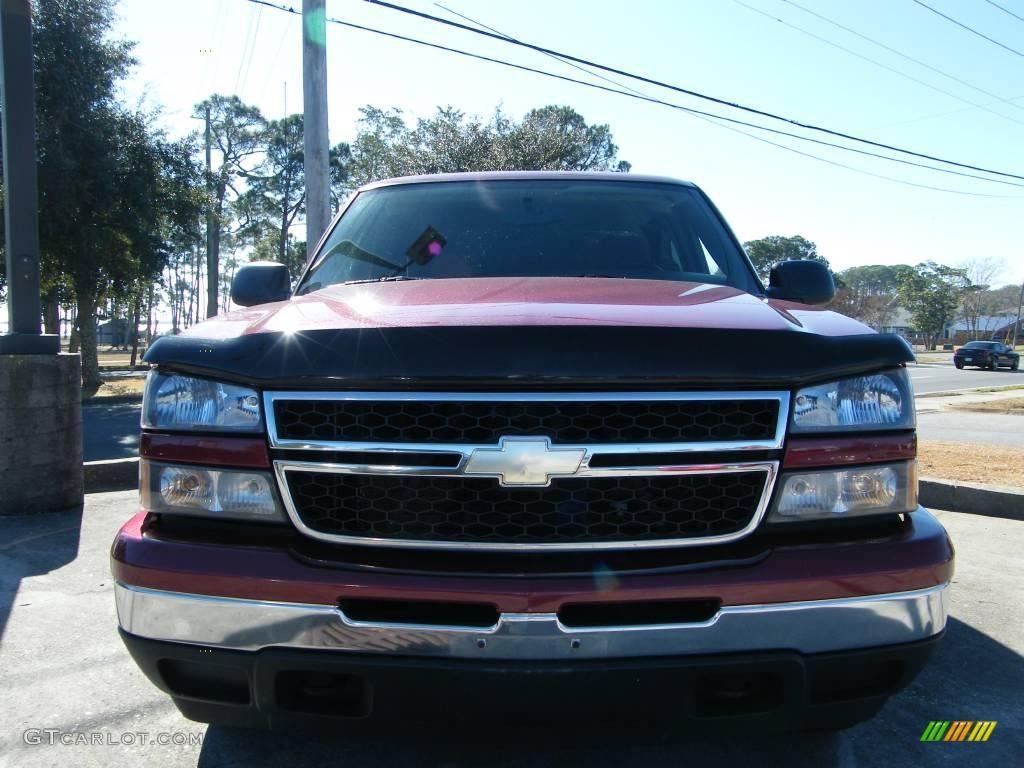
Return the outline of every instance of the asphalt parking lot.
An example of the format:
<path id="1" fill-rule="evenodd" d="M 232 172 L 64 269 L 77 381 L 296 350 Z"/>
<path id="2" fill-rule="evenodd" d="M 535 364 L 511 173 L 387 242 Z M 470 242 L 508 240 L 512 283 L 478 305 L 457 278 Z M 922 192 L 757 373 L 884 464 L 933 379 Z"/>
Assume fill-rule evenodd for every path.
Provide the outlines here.
<path id="1" fill-rule="evenodd" d="M 83 461 L 92 461 L 137 457 L 140 435 L 139 425 L 141 410 L 141 403 L 116 403 L 112 404 L 93 403 L 82 406 L 83 431 Z"/>
<path id="2" fill-rule="evenodd" d="M 740 736 L 724 741 L 651 740 L 634 744 L 597 733 L 567 743 L 554 723 L 542 748 L 529 733 L 486 746 L 469 746 L 457 727 L 417 743 L 305 737 L 213 728 L 187 721 L 136 669 L 118 639 L 107 557 L 108 546 L 118 526 L 133 511 L 134 492 L 89 495 L 84 512 L 0 519 L 0 681 L 4 702 L 0 724 L 0 766 L 160 766 L 360 766 L 687 766 L 758 765 L 815 766 L 1008 766 L 1020 763 L 1024 742 L 1024 603 L 1018 598 L 1024 575 L 1024 523 L 945 512 L 938 513 L 957 545 L 958 563 L 952 594 L 953 616 L 946 639 L 932 663 L 910 688 L 893 699 L 875 720 L 838 735 Z M 999 722 L 987 743 L 920 743 L 929 720 L 995 720 Z M 104 743 L 48 744 L 46 730 L 96 734 Z M 154 745 L 161 733 L 185 744 Z"/>

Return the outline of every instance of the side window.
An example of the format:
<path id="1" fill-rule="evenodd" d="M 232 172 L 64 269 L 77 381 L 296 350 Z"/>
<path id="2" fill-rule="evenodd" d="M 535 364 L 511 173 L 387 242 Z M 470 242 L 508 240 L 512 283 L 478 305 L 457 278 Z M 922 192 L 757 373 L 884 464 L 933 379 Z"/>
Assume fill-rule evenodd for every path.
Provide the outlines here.
<path id="1" fill-rule="evenodd" d="M 725 278 L 727 273 L 719 264 L 709 250 L 704 241 L 698 234 L 692 233 L 691 242 L 694 251 L 684 254 L 678 247 L 676 239 L 672 237 L 668 238 L 669 257 L 674 269 L 695 275 L 704 275 Z"/>
<path id="2" fill-rule="evenodd" d="M 708 274 L 724 277 L 726 273 L 712 255 L 702 239 L 700 239 L 700 244 L 706 264 Z"/>
<path id="3" fill-rule="evenodd" d="M 674 238 L 667 238 L 669 245 L 671 262 L 674 268 L 680 271 L 686 271 L 683 265 L 683 261 L 677 248 Z"/>

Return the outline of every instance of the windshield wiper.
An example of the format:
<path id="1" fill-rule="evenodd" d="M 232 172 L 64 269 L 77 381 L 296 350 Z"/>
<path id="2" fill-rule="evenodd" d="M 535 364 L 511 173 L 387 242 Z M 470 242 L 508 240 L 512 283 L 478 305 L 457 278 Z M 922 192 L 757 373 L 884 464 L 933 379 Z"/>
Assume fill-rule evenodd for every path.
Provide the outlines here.
<path id="1" fill-rule="evenodd" d="M 427 278 L 416 277 L 412 277 L 400 274 L 398 275 L 390 275 L 374 278 L 346 281 L 342 285 L 349 285 L 384 282 L 395 281 L 403 281 L 422 280 Z"/>
<path id="2" fill-rule="evenodd" d="M 343 240 L 331 248 L 320 260 L 322 262 L 332 255 L 337 254 L 356 260 L 366 262 L 386 269 L 397 270 L 404 268 L 400 265 L 378 256 L 362 248 L 355 243 L 349 240 Z"/>

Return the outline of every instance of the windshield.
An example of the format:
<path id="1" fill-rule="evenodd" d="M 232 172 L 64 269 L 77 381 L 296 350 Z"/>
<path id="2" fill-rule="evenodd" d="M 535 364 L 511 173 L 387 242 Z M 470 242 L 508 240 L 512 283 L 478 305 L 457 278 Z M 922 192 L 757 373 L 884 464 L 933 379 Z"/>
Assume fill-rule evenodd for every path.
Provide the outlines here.
<path id="1" fill-rule="evenodd" d="M 964 347 L 966 349 L 994 349 L 997 345 L 993 342 L 983 342 L 975 341 L 967 343 Z"/>
<path id="2" fill-rule="evenodd" d="M 601 277 L 693 281 L 732 285 L 751 292 L 759 290 L 744 257 L 702 195 L 694 188 L 675 184 L 597 180 L 496 180 L 420 183 L 381 187 L 360 193 L 340 219 L 299 289 L 300 294 L 338 283 L 392 279 L 484 277 Z"/>

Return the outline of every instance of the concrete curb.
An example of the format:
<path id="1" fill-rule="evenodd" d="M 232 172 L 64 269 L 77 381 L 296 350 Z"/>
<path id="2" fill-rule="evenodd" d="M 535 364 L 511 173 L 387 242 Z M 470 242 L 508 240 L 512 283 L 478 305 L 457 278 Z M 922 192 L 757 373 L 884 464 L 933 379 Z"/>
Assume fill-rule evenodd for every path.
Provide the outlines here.
<path id="1" fill-rule="evenodd" d="M 137 489 L 138 485 L 139 463 L 138 458 L 131 458 L 85 462 L 83 466 L 84 488 L 86 493 Z"/>
<path id="2" fill-rule="evenodd" d="M 81 403 L 83 407 L 109 405 L 132 403 L 142 403 L 142 395 L 121 395 L 99 398 L 93 398 L 83 399 Z"/>
<path id="3" fill-rule="evenodd" d="M 958 512 L 1024 521 L 1024 489 L 1018 488 L 926 478 L 921 478 L 919 486 L 919 500 L 922 506 Z"/>

